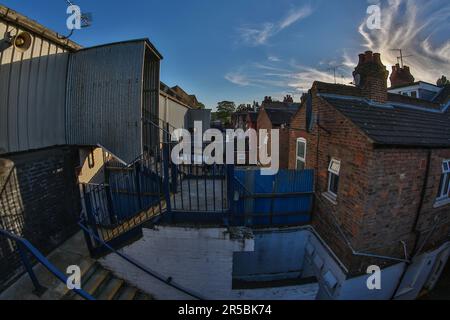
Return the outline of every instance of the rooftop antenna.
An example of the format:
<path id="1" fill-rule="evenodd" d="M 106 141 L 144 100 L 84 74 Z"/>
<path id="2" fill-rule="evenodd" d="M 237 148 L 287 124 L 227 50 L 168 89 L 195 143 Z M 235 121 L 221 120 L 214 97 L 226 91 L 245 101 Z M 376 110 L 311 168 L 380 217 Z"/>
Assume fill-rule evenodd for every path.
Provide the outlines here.
<path id="1" fill-rule="evenodd" d="M 334 79 L 334 83 L 337 84 L 336 75 L 337 70 L 345 65 L 340 64 L 342 65 L 335 65 L 329 66 L 331 67 L 326 70 L 329 71 L 333 71 Z"/>
<path id="2" fill-rule="evenodd" d="M 397 57 L 398 64 L 399 64 L 402 69 L 403 69 L 404 65 L 404 58 L 411 57 L 414 55 L 410 55 L 404 56 L 403 54 L 403 50 L 401 49 L 391 49 L 391 51 L 398 51 L 400 55 L 400 56 Z"/>

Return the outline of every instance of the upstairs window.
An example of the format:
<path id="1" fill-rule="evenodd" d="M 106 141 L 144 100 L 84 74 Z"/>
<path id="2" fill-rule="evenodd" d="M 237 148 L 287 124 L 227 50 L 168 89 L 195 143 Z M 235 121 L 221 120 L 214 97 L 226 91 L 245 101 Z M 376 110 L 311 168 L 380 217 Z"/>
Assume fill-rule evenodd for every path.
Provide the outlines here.
<path id="1" fill-rule="evenodd" d="M 299 138 L 298 140 L 297 138 L 296 155 L 296 169 L 299 170 L 304 170 L 306 166 L 306 147 L 307 143 L 305 139 L 303 138 Z"/>
<path id="2" fill-rule="evenodd" d="M 332 196 L 336 198 L 337 198 L 339 183 L 340 170 L 341 166 L 341 161 L 334 159 L 332 159 L 330 163 L 328 171 L 329 171 L 328 189 L 328 193 Z"/>
<path id="3" fill-rule="evenodd" d="M 443 162 L 442 167 L 442 173 L 440 181 L 439 189 L 437 199 L 438 202 L 443 201 L 449 200 L 450 198 L 450 160 L 447 160 Z"/>

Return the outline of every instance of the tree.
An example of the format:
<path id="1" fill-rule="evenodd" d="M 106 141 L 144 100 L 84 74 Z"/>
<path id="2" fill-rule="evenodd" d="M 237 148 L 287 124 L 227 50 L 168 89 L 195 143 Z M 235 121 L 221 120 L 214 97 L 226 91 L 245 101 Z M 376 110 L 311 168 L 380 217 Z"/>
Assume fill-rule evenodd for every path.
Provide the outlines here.
<path id="1" fill-rule="evenodd" d="M 221 120 L 224 125 L 230 124 L 231 122 L 231 115 L 235 112 L 236 108 L 235 103 L 230 101 L 221 101 L 223 102 L 219 102 L 217 108 L 217 112 L 216 112 L 218 120 Z"/>
<path id="2" fill-rule="evenodd" d="M 448 80 L 444 75 L 439 79 L 437 81 L 437 86 L 442 87 L 446 86 L 444 85 L 448 85 L 450 84 L 450 80 Z"/>
<path id="3" fill-rule="evenodd" d="M 253 109 L 251 105 L 249 104 L 241 104 L 237 107 L 236 112 L 248 112 L 253 111 Z"/>
<path id="4" fill-rule="evenodd" d="M 199 102 L 198 101 L 196 108 L 199 109 L 203 110 L 207 108 L 206 107 L 203 103 Z"/>

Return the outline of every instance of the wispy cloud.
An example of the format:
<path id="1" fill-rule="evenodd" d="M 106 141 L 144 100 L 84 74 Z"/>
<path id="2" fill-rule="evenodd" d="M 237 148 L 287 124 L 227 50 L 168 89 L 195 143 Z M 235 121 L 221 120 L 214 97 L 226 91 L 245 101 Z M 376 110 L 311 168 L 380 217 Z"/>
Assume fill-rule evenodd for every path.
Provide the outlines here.
<path id="1" fill-rule="evenodd" d="M 232 72 L 228 73 L 225 75 L 225 79 L 234 84 L 241 86 L 246 86 L 251 85 L 250 81 L 247 79 L 246 75 L 241 72 L 237 71 L 236 72 Z"/>
<path id="2" fill-rule="evenodd" d="M 300 8 L 294 9 L 292 9 L 289 13 L 279 24 L 279 29 L 283 30 L 284 29 L 290 26 L 298 21 L 307 17 L 311 15 L 313 12 L 312 8 L 309 6 L 305 6 Z"/>
<path id="3" fill-rule="evenodd" d="M 358 28 L 364 42 L 364 47 L 373 51 L 380 52 L 384 63 L 390 65 L 396 64 L 399 52 L 391 49 L 402 49 L 406 59 L 406 64 L 410 66 L 413 74 L 417 79 L 434 83 L 441 74 L 450 74 L 450 41 L 448 37 L 450 33 L 450 2 L 446 0 L 428 0 L 425 5 L 422 0 L 388 0 L 382 8 L 382 30 L 368 30 L 364 21 Z"/>
<path id="4" fill-rule="evenodd" d="M 281 60 L 281 59 L 275 56 L 269 56 L 268 59 L 269 61 L 274 62 L 280 62 Z"/>
<path id="5" fill-rule="evenodd" d="M 241 40 L 246 44 L 252 46 L 257 46 L 261 45 L 266 44 L 269 39 L 285 29 L 289 27 L 295 23 L 310 16 L 313 12 L 312 8 L 309 5 L 298 8 L 290 10 L 288 14 L 279 21 L 277 22 L 268 22 L 261 24 L 257 26 L 244 26 L 239 28 L 238 30 Z"/>
<path id="6" fill-rule="evenodd" d="M 237 71 L 229 73 L 225 76 L 227 80 L 237 85 L 244 87 L 259 87 L 268 90 L 277 90 L 281 92 L 299 93 L 306 92 L 311 86 L 314 81 L 333 82 L 335 81 L 333 73 L 328 70 L 326 65 L 320 68 L 309 67 L 295 62 L 291 62 L 283 67 L 277 67 L 270 64 L 257 63 L 253 63 L 246 66 L 241 66 Z M 336 83 L 348 83 L 352 80 L 347 76 L 343 76 L 343 74 L 350 74 L 350 70 L 344 66 L 337 72 Z"/>
<path id="7" fill-rule="evenodd" d="M 360 25 L 355 25 L 355 31 L 359 32 L 362 41 L 360 47 L 344 50 L 341 58 L 326 62 L 319 62 L 314 66 L 309 66 L 292 61 L 288 64 L 288 59 L 277 57 L 260 62 L 254 62 L 239 68 L 236 72 L 228 74 L 226 78 L 233 83 L 244 87 L 253 86 L 263 88 L 264 95 L 278 91 L 279 95 L 296 92 L 301 93 L 307 91 L 312 85 L 314 81 L 320 81 L 332 83 L 336 80 L 329 65 L 341 65 L 337 72 L 336 83 L 349 84 L 352 80 L 351 74 L 358 61 L 358 54 L 364 50 L 370 50 L 381 53 L 383 61 L 389 68 L 397 62 L 398 52 L 391 49 L 401 49 L 406 56 L 405 63 L 410 66 L 415 79 L 434 83 L 442 74 L 450 76 L 450 41 L 448 35 L 450 31 L 450 0 L 429 0 L 425 6 L 421 0 L 383 0 L 382 5 L 382 30 L 367 30 L 365 19 Z M 250 38 L 246 39 L 255 45 L 265 43 L 282 26 L 286 27 L 308 15 L 294 15 L 292 12 L 277 24 L 269 24 L 265 28 L 255 29 L 255 33 L 260 37 Z"/>

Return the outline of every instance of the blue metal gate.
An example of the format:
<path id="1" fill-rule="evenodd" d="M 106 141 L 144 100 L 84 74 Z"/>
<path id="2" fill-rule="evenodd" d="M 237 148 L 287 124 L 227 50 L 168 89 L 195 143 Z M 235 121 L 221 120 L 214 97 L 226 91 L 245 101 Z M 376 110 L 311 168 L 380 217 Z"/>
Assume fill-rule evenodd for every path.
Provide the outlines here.
<path id="1" fill-rule="evenodd" d="M 239 169 L 235 171 L 233 210 L 233 225 L 260 226 L 291 225 L 308 224 L 311 220 L 311 214 L 313 203 L 314 179 L 314 170 L 308 170 L 299 171 L 291 170 L 280 170 L 277 175 L 269 176 L 265 176 L 261 175 L 261 170 L 252 170 Z"/>

